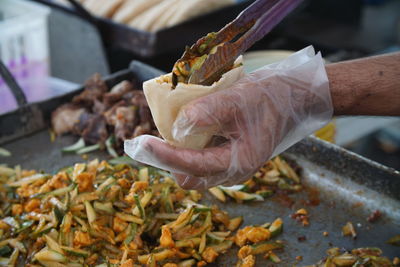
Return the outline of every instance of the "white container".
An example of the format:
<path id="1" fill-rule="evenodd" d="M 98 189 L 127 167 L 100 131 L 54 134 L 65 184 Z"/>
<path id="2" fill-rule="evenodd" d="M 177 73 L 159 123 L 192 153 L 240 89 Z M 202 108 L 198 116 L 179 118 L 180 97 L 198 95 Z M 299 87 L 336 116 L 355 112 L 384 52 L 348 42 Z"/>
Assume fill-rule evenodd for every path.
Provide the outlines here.
<path id="1" fill-rule="evenodd" d="M 18 82 L 30 102 L 38 100 L 45 90 L 48 90 L 49 62 L 48 33 L 48 24 L 47 22 L 50 9 L 44 6 L 31 2 L 19 0 L 0 0 L 0 60 L 7 66 Z M 0 109 L 8 109 L 16 107 L 16 103 L 8 88 L 0 76 Z"/>

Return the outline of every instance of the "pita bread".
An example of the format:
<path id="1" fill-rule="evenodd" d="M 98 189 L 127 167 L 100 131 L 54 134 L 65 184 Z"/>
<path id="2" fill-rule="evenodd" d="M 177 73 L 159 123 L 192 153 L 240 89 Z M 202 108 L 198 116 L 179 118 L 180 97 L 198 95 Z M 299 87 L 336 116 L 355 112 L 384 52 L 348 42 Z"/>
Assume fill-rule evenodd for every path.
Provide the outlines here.
<path id="1" fill-rule="evenodd" d="M 97 15 L 99 13 L 100 7 L 103 3 L 104 0 L 86 0 L 83 4 L 83 5 L 87 10 L 93 14 Z"/>
<path id="2" fill-rule="evenodd" d="M 155 5 L 156 5 L 162 2 L 164 0 L 126 0 L 124 3 L 113 16 L 112 19 L 117 22 L 122 23 L 127 23 L 132 20 L 137 16 L 144 12 Z"/>
<path id="3" fill-rule="evenodd" d="M 174 25 L 178 24 L 189 19 L 212 11 L 212 10 L 216 10 L 229 5 L 234 4 L 234 0 L 217 0 L 219 1 L 211 0 L 181 0 L 181 3 L 177 11 L 171 19 L 166 23 L 165 27 L 170 27 Z"/>
<path id="4" fill-rule="evenodd" d="M 149 31 L 151 26 L 152 26 L 160 16 L 170 8 L 177 4 L 180 0 L 165 0 L 160 3 L 147 10 L 147 11 L 138 16 L 130 22 L 129 21 L 129 25 L 138 29 Z"/>
<path id="5" fill-rule="evenodd" d="M 145 82 L 143 86 L 144 93 L 148 103 L 155 123 L 162 137 L 169 143 L 175 146 L 196 149 L 200 149 L 205 147 L 215 133 L 215 129 L 208 129 L 197 135 L 186 136 L 183 140 L 175 140 L 171 132 L 173 124 L 180 110 L 183 106 L 191 101 L 215 92 L 226 89 L 232 85 L 244 75 L 243 67 L 239 66 L 224 74 L 221 79 L 210 86 L 205 86 L 193 84 L 187 84 L 179 83 L 174 90 L 171 87 L 171 74 L 167 74 Z M 235 61 L 237 65 L 242 62 L 242 56 Z"/>
<path id="6" fill-rule="evenodd" d="M 103 3 L 100 7 L 97 15 L 108 18 L 111 18 L 112 16 L 117 10 L 124 2 L 126 0 L 105 0 L 107 1 L 103 1 Z"/>
<path id="7" fill-rule="evenodd" d="M 83 4 L 83 6 L 87 8 L 90 12 L 98 16 L 109 18 L 113 15 L 124 2 L 126 0 L 86 0 Z"/>
<path id="8" fill-rule="evenodd" d="M 165 27 L 169 20 L 174 16 L 175 16 L 176 12 L 180 9 L 180 5 L 182 1 L 187 1 L 185 0 L 175 0 L 168 9 L 163 12 L 162 13 L 152 24 L 149 29 L 149 31 L 154 32 L 159 30 Z"/>

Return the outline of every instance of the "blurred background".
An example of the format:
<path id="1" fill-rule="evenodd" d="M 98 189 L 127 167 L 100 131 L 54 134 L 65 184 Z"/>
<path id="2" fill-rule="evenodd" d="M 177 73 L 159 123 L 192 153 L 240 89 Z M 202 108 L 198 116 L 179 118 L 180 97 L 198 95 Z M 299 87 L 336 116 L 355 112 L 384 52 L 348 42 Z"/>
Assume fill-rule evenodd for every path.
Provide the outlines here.
<path id="1" fill-rule="evenodd" d="M 138 10 L 134 8 L 134 0 L 88 0 L 71 3 L 66 0 L 0 0 L 0 58 L 13 74 L 30 102 L 38 101 L 77 89 L 89 77 L 95 72 L 105 75 L 127 68 L 132 60 L 140 60 L 164 71 L 170 71 L 174 62 L 180 57 L 186 45 L 190 45 L 206 33 L 218 30 L 236 16 L 253 1 L 215 0 L 203 0 L 199 5 L 185 6 L 183 0 L 169 0 L 149 1 L 154 3 L 146 9 Z M 327 62 L 335 62 L 400 50 L 400 0 L 307 0 L 266 37 L 257 43 L 245 56 L 245 66 L 248 71 L 286 57 L 292 52 L 311 45 L 321 52 Z M 339 145 L 386 165 L 400 170 L 400 118 L 390 117 L 336 117 L 333 126 L 321 134 Z M 17 102 L 4 82 L 0 77 L 0 114 L 17 108 Z"/>

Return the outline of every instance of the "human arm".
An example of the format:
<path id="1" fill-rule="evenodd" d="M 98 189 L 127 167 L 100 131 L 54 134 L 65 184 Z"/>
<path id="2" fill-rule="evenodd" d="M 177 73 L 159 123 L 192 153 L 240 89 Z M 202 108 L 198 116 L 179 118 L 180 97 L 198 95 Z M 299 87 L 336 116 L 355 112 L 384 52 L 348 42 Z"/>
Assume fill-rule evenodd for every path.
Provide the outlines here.
<path id="1" fill-rule="evenodd" d="M 371 115 L 376 116 L 380 115 L 393 116 L 400 116 L 400 52 L 382 55 L 326 65 L 326 67 L 335 115 Z"/>
<path id="2" fill-rule="evenodd" d="M 329 121 L 334 111 L 336 115 L 395 115 L 399 113 L 399 95 L 398 62 L 399 54 L 332 64 L 325 68 L 319 54 L 300 64 L 302 57 L 286 62 L 276 65 L 267 66 L 242 78 L 232 87 L 195 100 L 181 109 L 173 127 L 174 138 L 178 140 L 191 135 L 195 135 L 211 127 L 217 127 L 216 134 L 225 138 L 226 142 L 199 150 L 174 147 L 154 137 L 142 136 L 126 143 L 125 151 L 136 160 L 172 171 L 180 185 L 186 188 L 202 189 L 220 184 L 229 185 L 245 181 L 268 159 L 282 152 L 287 148 L 319 128 Z"/>

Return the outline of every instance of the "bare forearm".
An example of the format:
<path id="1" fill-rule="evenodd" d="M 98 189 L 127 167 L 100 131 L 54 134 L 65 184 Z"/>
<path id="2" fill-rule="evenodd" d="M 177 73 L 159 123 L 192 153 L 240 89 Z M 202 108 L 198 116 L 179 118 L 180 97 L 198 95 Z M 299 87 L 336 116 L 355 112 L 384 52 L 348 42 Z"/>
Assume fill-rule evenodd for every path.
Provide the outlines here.
<path id="1" fill-rule="evenodd" d="M 400 53 L 393 53 L 380 56 L 366 58 L 326 65 L 328 76 L 335 115 L 377 115 L 400 116 Z"/>

